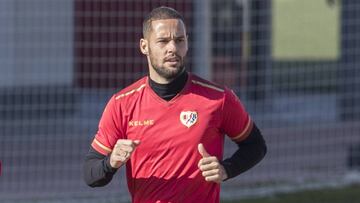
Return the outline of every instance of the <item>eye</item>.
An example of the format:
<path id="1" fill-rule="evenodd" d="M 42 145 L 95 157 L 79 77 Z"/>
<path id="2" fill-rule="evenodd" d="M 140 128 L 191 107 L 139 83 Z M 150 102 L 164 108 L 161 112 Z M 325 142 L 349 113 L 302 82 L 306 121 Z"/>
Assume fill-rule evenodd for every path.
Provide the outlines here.
<path id="1" fill-rule="evenodd" d="M 159 40 L 158 39 L 158 43 L 167 43 L 167 40 L 163 39 Z"/>

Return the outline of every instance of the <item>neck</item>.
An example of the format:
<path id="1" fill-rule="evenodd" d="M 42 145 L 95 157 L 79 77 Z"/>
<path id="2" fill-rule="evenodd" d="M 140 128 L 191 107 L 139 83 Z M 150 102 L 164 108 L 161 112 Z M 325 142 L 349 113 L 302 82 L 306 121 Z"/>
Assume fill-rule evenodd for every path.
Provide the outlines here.
<path id="1" fill-rule="evenodd" d="M 150 79 L 155 82 L 159 84 L 168 84 L 174 81 L 175 80 L 181 75 L 185 72 L 186 72 L 184 67 L 183 69 L 176 77 L 169 79 L 165 78 L 161 76 L 152 68 L 150 68 L 149 75 Z"/>
<path id="2" fill-rule="evenodd" d="M 156 81 L 154 81 L 150 76 L 149 81 L 150 86 L 158 96 L 165 100 L 169 101 L 170 100 L 174 97 L 185 87 L 188 77 L 188 75 L 186 71 L 183 71 L 180 75 L 171 81 L 171 82 L 163 84 L 159 83 Z"/>

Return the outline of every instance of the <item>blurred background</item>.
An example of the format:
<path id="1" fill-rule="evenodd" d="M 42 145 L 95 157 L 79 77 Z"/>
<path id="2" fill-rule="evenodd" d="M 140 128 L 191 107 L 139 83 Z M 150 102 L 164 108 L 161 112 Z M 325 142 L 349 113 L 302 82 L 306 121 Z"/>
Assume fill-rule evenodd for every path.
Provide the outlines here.
<path id="1" fill-rule="evenodd" d="M 137 0 L 0 0 L 0 157 L 2 168 L 0 179 L 0 202 L 125 202 L 130 200 L 122 169 L 108 186 L 94 189 L 87 186 L 82 179 L 82 161 L 96 132 L 99 119 L 106 103 L 112 94 L 147 74 L 147 64 L 138 47 L 142 31 L 142 21 L 145 15 L 154 8 L 163 5 L 173 7 L 182 13 L 186 20 L 190 49 L 188 54 L 187 69 L 206 78 L 234 89 L 263 133 L 268 144 L 268 153 L 265 159 L 253 169 L 223 184 L 221 198 L 227 200 L 258 196 L 267 196 L 275 193 L 332 187 L 346 187 L 360 181 L 360 0 L 184 0 L 180 1 L 164 0 L 143 1 Z M 226 139 L 226 157 L 238 147 Z"/>

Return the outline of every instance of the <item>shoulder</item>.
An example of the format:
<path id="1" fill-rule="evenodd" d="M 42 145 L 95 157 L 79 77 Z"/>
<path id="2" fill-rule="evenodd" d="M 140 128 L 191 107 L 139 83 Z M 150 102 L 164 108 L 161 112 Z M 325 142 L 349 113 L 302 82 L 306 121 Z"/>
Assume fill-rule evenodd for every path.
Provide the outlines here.
<path id="1" fill-rule="evenodd" d="M 130 85 L 125 88 L 114 94 L 114 100 L 120 100 L 131 97 L 135 95 L 137 95 L 137 93 L 143 90 L 146 85 L 147 81 L 147 76 L 144 77 Z"/>
<path id="2" fill-rule="evenodd" d="M 205 95 L 213 99 L 217 98 L 218 99 L 226 100 L 230 99 L 239 100 L 239 99 L 235 93 L 229 88 L 225 86 L 217 84 L 202 78 L 196 75 L 192 74 L 191 73 L 190 81 L 191 79 L 192 86 L 192 90 L 196 92 L 201 92 L 201 95 Z"/>
<path id="3" fill-rule="evenodd" d="M 190 77 L 191 82 L 194 87 L 195 88 L 197 89 L 206 91 L 210 93 L 217 94 L 224 94 L 226 90 L 226 88 L 225 87 L 207 80 L 200 77 L 194 74 L 191 74 Z"/>

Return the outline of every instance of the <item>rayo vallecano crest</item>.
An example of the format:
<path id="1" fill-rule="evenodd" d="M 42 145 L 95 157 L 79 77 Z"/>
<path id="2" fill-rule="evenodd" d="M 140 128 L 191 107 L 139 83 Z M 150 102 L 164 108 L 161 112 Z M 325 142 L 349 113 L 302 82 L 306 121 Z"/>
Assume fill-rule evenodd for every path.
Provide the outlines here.
<path id="1" fill-rule="evenodd" d="M 180 120 L 182 124 L 189 128 L 197 122 L 198 116 L 197 112 L 195 111 L 182 111 L 180 114 Z"/>

